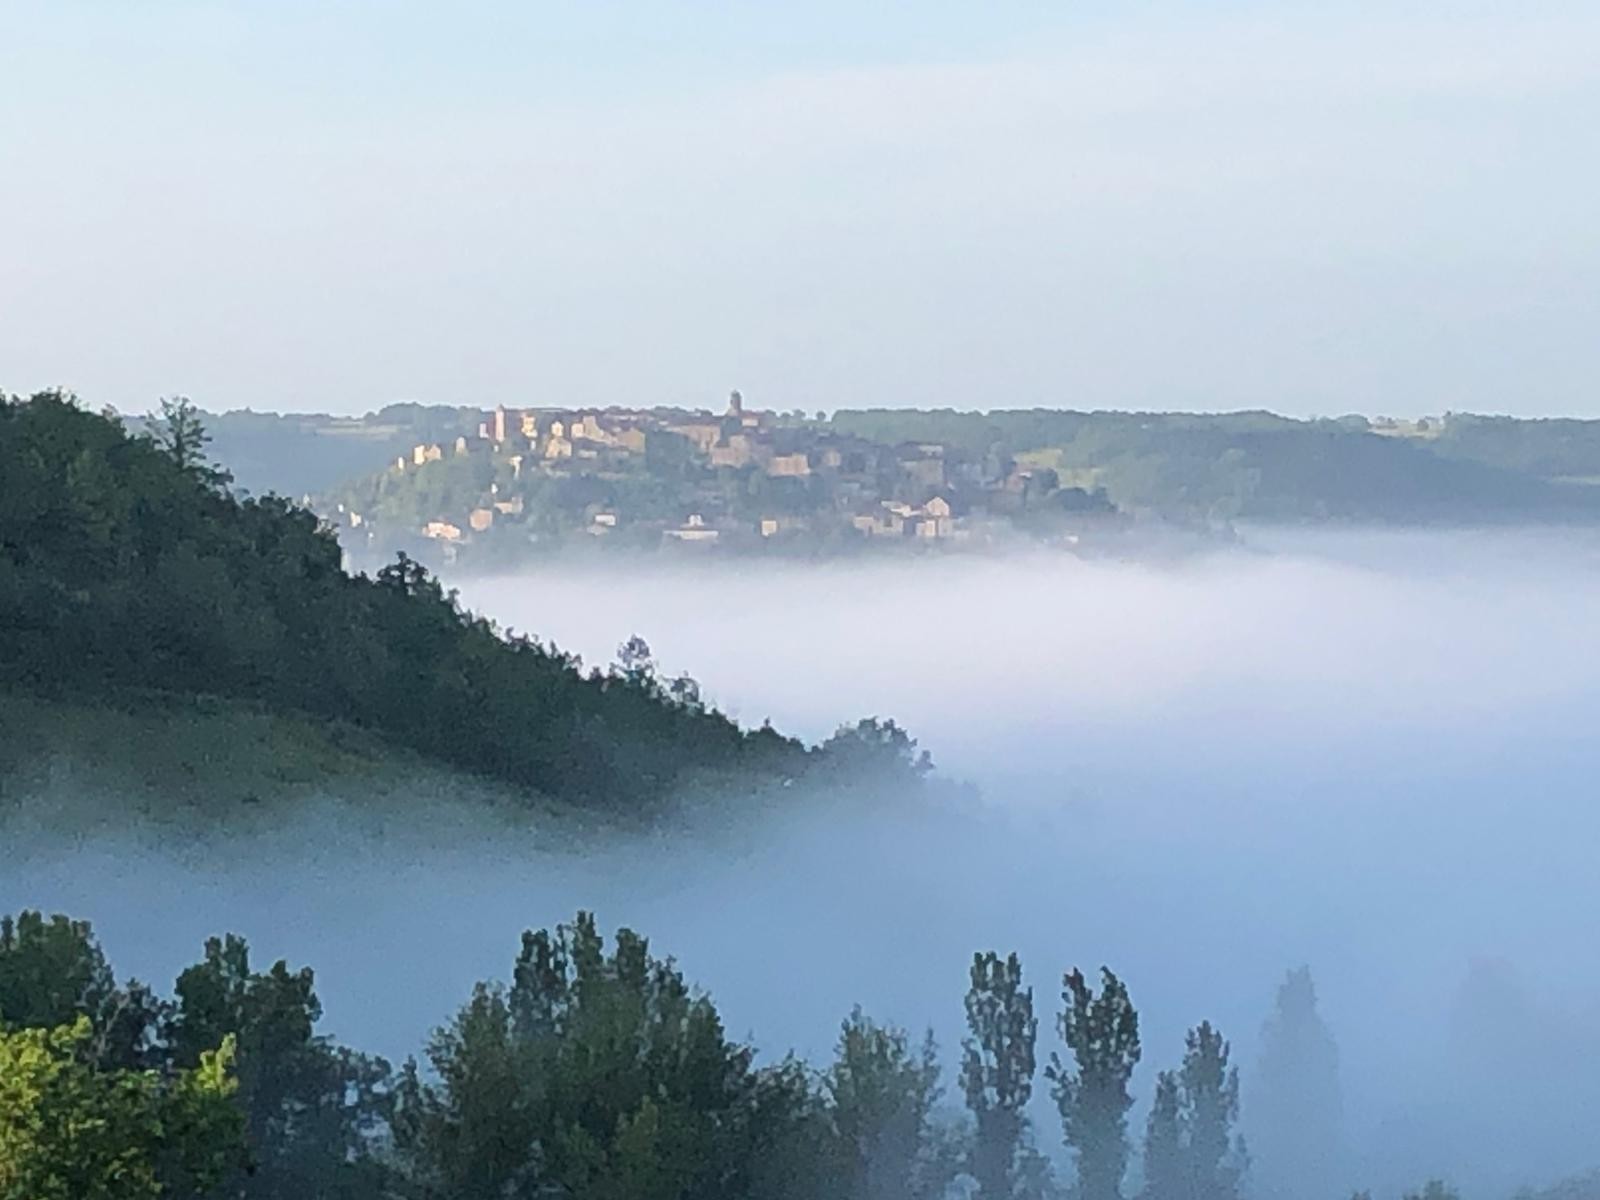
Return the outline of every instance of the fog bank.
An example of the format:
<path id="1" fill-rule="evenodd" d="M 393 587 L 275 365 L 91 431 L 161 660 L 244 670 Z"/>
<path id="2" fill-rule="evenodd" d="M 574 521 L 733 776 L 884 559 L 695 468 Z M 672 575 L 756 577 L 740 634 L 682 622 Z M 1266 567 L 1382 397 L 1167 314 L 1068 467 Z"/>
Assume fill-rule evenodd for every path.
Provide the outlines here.
<path id="1" fill-rule="evenodd" d="M 851 1004 L 911 1026 L 933 1025 L 949 1058 L 958 1046 L 966 965 L 974 948 L 1018 949 L 1037 992 L 1045 1048 L 1061 969 L 1110 963 L 1129 983 L 1146 1031 L 1140 1093 L 1181 1055 L 1184 1028 L 1207 1017 L 1229 1034 L 1244 1072 L 1246 1130 L 1259 1031 L 1285 968 L 1309 963 L 1339 1047 L 1352 1162 L 1346 1184 L 1393 1191 L 1441 1173 L 1483 1196 L 1596 1165 L 1592 1118 L 1600 1092 L 1585 1066 L 1600 1059 L 1600 957 L 1592 947 L 1597 901 L 1594 723 L 1600 714 L 1600 543 L 1589 535 L 1253 533 L 1244 546 L 1178 565 L 1084 562 L 1062 557 L 954 558 L 882 565 L 552 566 L 513 577 L 456 580 L 468 605 L 603 663 L 630 633 L 646 636 L 667 671 L 688 670 L 732 713 L 815 738 L 860 715 L 894 716 L 918 735 L 945 772 L 978 784 L 979 799 L 865 811 L 811 805 L 782 814 L 741 812 L 736 797 L 671 833 L 618 837 L 548 825 L 508 835 L 455 808 L 430 829 L 374 832 L 335 803 L 261 836 L 238 856 L 210 846 L 156 852 L 120 839 L 26 844 L 0 879 L 0 909 L 59 908 L 94 920 L 117 967 L 164 984 L 224 927 L 248 935 L 260 954 L 315 965 L 332 1032 L 387 1055 L 411 1053 L 479 978 L 506 975 L 520 930 L 597 908 L 603 927 L 632 923 L 714 993 L 732 1030 L 821 1060 Z"/>

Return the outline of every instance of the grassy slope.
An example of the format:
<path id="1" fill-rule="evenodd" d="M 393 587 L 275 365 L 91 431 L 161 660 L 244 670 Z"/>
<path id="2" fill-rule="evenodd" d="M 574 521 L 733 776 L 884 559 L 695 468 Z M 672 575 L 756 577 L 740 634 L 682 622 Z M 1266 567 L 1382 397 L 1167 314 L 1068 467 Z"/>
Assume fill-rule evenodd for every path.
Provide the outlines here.
<path id="1" fill-rule="evenodd" d="M 67 825 L 127 818 L 236 826 L 272 821 L 297 802 L 331 799 L 381 813 L 419 796 L 443 796 L 488 804 L 530 816 L 551 811 L 548 801 L 441 767 L 353 727 L 263 711 L 223 700 L 154 695 L 105 703 L 37 697 L 0 691 L 0 821 L 25 805 L 37 821 L 40 799 L 48 799 L 50 823 Z"/>

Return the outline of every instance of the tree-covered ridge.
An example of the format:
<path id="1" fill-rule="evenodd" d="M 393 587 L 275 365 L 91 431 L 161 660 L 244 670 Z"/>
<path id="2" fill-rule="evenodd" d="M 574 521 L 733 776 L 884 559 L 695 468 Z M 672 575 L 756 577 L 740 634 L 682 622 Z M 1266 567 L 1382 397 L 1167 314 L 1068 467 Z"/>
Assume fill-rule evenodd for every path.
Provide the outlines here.
<path id="1" fill-rule="evenodd" d="M 361 418 L 224 413 L 209 419 L 249 486 L 311 495 L 354 553 L 380 558 L 398 548 L 428 559 L 461 555 L 481 563 L 599 547 L 824 556 L 878 549 L 984 548 L 1031 538 L 1090 549 L 1125 539 L 1132 519 L 1216 526 L 1234 521 L 1464 524 L 1595 521 L 1600 512 L 1600 420 L 1490 418 L 1456 413 L 1412 420 L 1358 416 L 1299 420 L 1263 411 L 1204 414 L 1036 409 L 837 410 L 833 415 L 613 407 L 588 411 L 395 405 Z M 926 510 L 935 496 L 950 512 Z"/>
<path id="2" fill-rule="evenodd" d="M 829 423 L 847 434 L 945 444 L 968 453 L 1008 452 L 1023 463 L 1055 470 L 1062 484 L 1102 489 L 1121 509 L 1179 519 L 1220 520 L 1450 522 L 1592 519 L 1600 518 L 1600 493 L 1585 485 L 1600 481 L 1600 421 L 1545 421 L 1460 415 L 1406 422 L 1360 416 L 1302 421 L 1266 412 L 1207 414 L 1063 411 L 1051 409 L 970 411 L 941 410 L 841 410 Z"/>
<path id="3" fill-rule="evenodd" d="M 842 1022 L 830 1062 L 762 1061 L 752 1046 L 729 1035 L 713 1001 L 635 931 L 620 929 L 608 943 L 592 914 L 523 936 L 507 983 L 483 982 L 429 1040 L 423 1058 L 398 1067 L 341 1046 L 317 1030 L 321 1015 L 312 972 L 280 961 L 260 970 L 239 937 L 212 938 L 165 998 L 134 982 L 118 983 L 87 923 L 30 912 L 0 920 L 0 1192 L 4 1200 L 142 1200 L 169 1197 L 262 1200 L 756 1200 L 1242 1200 L 1261 1152 L 1271 1164 L 1299 1146 L 1271 1138 L 1248 1154 L 1238 1135 L 1241 1096 L 1229 1042 L 1207 1021 L 1189 1029 L 1180 1062 L 1158 1075 L 1142 1138 L 1127 1129 L 1131 1079 L 1141 1056 L 1138 1016 L 1125 984 L 1106 969 L 1098 992 L 1077 968 L 1064 973 L 1049 1069 L 1053 1106 L 1028 1105 L 1041 1051 L 1033 994 L 1016 955 L 974 955 L 957 1096 L 947 1100 L 937 1045 L 854 1009 Z M 1256 1196 L 1338 1195 L 1342 1167 L 1294 1159 L 1300 1174 Z M 1320 1022 L 1301 992 L 1279 1003 L 1277 1034 L 1293 1037 Z M 1282 1121 L 1325 1125 L 1329 1115 L 1279 1095 Z M 1417 1192 L 1421 1200 L 1456 1200 L 1442 1182 Z M 1315 1073 L 1315 1055 L 1294 1064 Z"/>
<path id="4" fill-rule="evenodd" d="M 52 392 L 0 401 L 0 673 L 13 687 L 81 693 L 134 688 L 236 698 L 363 726 L 425 755 L 562 799 L 622 806 L 663 794 L 699 773 L 776 781 L 843 761 L 842 749 L 915 776 L 912 743 L 891 725 L 868 722 L 817 752 L 766 727 L 747 731 L 702 700 L 691 679 L 662 680 L 642 645 L 620 669 L 585 671 L 575 658 L 531 637 L 507 634 L 465 610 L 424 568 L 404 557 L 370 577 L 344 573 L 338 544 L 312 513 L 276 496 L 240 498 L 204 456 L 205 432 L 188 405 L 173 405 L 148 434 L 131 435 L 114 416 L 89 413 L 70 396 Z"/>

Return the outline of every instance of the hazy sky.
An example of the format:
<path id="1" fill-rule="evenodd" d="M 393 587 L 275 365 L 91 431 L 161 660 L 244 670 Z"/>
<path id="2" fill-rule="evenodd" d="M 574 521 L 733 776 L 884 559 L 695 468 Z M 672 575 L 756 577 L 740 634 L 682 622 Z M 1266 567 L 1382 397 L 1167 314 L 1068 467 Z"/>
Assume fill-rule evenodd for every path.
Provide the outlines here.
<path id="1" fill-rule="evenodd" d="M 1292 413 L 1472 410 L 1600 415 L 1600 153 L 1600 7 L 1589 3 L 932 3 L 761 5 L 626 3 L 0 3 L 0 386 L 19 391 L 58 383 L 126 409 L 179 390 L 208 405 L 361 411 L 397 399 L 491 403 L 713 403 L 734 385 L 763 407 L 910 405 L 1219 408 L 1265 406 Z"/>

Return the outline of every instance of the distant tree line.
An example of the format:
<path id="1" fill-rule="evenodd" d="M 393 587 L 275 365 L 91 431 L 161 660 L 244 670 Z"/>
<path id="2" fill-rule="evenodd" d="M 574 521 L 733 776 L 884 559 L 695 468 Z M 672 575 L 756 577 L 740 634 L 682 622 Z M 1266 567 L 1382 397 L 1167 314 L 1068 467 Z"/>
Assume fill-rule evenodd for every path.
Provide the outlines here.
<path id="1" fill-rule="evenodd" d="M 422 1061 L 392 1065 L 336 1044 L 316 1031 L 321 1013 L 310 968 L 256 967 L 242 938 L 213 938 L 165 998 L 136 982 L 118 982 L 87 923 L 28 911 L 0 920 L 0 1199 L 119 1200 L 150 1197 L 377 1200 L 918 1200 L 960 1195 L 988 1200 L 1238 1200 L 1250 1163 L 1237 1133 L 1240 1084 L 1227 1039 L 1206 1021 L 1189 1030 L 1181 1062 L 1160 1074 L 1139 1148 L 1128 1129 L 1132 1075 L 1142 1056 L 1138 1014 L 1121 978 L 1103 969 L 1097 985 L 1075 968 L 1064 975 L 1045 1076 L 1061 1153 L 1050 1153 L 1029 1109 L 1040 1055 L 1034 998 L 1016 954 L 978 953 L 972 960 L 958 1080 L 964 1115 L 942 1107 L 941 1069 L 934 1044 L 854 1010 L 842 1023 L 832 1062 L 818 1068 L 792 1057 L 762 1066 L 751 1047 L 729 1037 L 713 1002 L 635 932 L 622 928 L 608 946 L 592 915 L 524 935 L 507 984 L 483 983 L 429 1041 Z M 1327 1184 L 1304 1178 L 1284 1195 L 1324 1195 Z M 1443 1184 L 1432 1183 L 1418 1200 L 1452 1200 Z"/>
<path id="2" fill-rule="evenodd" d="M 43 392 L 26 399 L 0 396 L 0 678 L 6 686 L 96 694 L 153 688 L 181 695 L 216 695 L 351 722 L 436 759 L 575 802 L 627 808 L 704 777 L 781 782 L 809 772 L 915 781 L 927 768 L 913 741 L 891 722 L 864 720 L 814 750 L 765 726 L 746 730 L 705 702 L 692 678 L 662 678 L 643 642 L 630 643 L 627 664 L 585 670 L 576 658 L 530 636 L 508 633 L 465 611 L 437 579 L 404 555 L 369 578 L 344 572 L 337 542 L 309 511 L 277 496 L 240 498 L 206 455 L 207 433 L 187 400 L 163 401 L 161 416 L 134 436 L 111 414 L 92 414 L 63 392 Z"/>
<path id="3" fill-rule="evenodd" d="M 1403 437 L 1361 416 L 1303 420 L 1260 411 L 1208 414 L 1096 411 L 1037 408 L 988 411 L 867 409 L 836 411 L 829 427 L 844 433 L 888 441 L 940 442 L 970 454 L 1010 453 L 1058 470 L 1062 481 L 1093 480 L 1120 509 L 1183 521 L 1388 522 L 1447 523 L 1541 520 L 1593 522 L 1600 514 L 1600 421 L 1536 421 L 1451 415 L 1435 428 Z"/>

